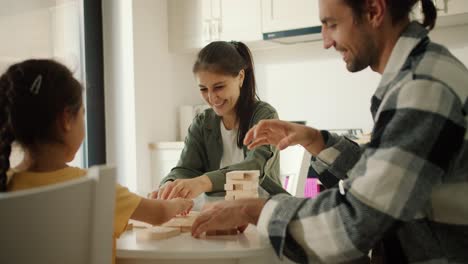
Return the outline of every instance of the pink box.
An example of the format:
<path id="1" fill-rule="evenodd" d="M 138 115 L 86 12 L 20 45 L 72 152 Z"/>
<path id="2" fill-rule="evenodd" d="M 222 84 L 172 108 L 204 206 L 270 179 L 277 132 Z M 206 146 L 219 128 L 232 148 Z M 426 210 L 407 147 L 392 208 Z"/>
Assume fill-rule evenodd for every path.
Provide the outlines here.
<path id="1" fill-rule="evenodd" d="M 318 195 L 319 191 L 319 187 L 318 182 L 316 178 L 307 178 L 306 180 L 304 193 L 304 197 L 312 198 Z M 288 184 L 289 180 L 289 176 L 286 176 L 284 182 L 284 189 L 287 189 Z"/>

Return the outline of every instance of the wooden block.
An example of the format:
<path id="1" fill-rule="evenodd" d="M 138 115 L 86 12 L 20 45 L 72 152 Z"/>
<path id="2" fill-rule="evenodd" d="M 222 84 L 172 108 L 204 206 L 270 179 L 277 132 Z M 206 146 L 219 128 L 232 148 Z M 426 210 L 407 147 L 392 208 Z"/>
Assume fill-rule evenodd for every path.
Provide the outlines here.
<path id="1" fill-rule="evenodd" d="M 227 173 L 226 174 L 226 179 L 237 180 L 244 180 L 244 172 L 242 171 L 232 171 Z"/>
<path id="2" fill-rule="evenodd" d="M 260 175 L 260 171 L 258 170 L 251 170 L 249 171 L 233 171 L 226 173 L 226 179 L 229 180 L 249 180 L 247 181 L 257 180 L 257 182 Z"/>
<path id="3" fill-rule="evenodd" d="M 234 190 L 234 184 L 225 184 L 224 186 L 224 190 L 229 191 L 230 190 Z"/>
<path id="4" fill-rule="evenodd" d="M 128 223 L 133 225 L 133 228 L 148 228 L 152 227 L 152 225 L 144 222 L 131 219 L 128 221 L 130 222 Z"/>
<path id="5" fill-rule="evenodd" d="M 153 226 L 153 227 L 145 229 L 139 230 L 137 231 L 136 236 L 137 240 L 157 240 L 166 239 L 180 234 L 180 230 L 177 228 L 166 227 L 158 226 Z"/>
<path id="6" fill-rule="evenodd" d="M 235 199 L 234 195 L 232 195 L 226 194 L 225 196 L 225 200 L 235 200 Z"/>
<path id="7" fill-rule="evenodd" d="M 182 232 L 187 232 L 191 231 L 191 228 L 196 218 L 199 214 L 199 212 L 190 212 L 189 215 L 185 216 L 177 216 L 173 218 L 167 222 L 161 225 L 161 226 L 166 227 L 170 227 L 177 228 Z"/>
<path id="8" fill-rule="evenodd" d="M 235 199 L 235 200 L 242 199 L 253 198 L 257 198 L 259 197 L 258 193 L 238 193 L 234 195 Z"/>
<path id="9" fill-rule="evenodd" d="M 227 179 L 226 182 L 226 184 L 231 184 L 236 186 L 233 186 L 233 187 L 242 185 L 244 189 L 244 185 L 245 187 L 246 188 L 251 188 L 258 187 L 259 183 L 258 179 L 256 180 L 251 181 L 243 180 L 235 180 Z"/>
<path id="10" fill-rule="evenodd" d="M 133 230 L 133 223 L 127 223 L 127 224 L 125 228 L 126 231 L 129 231 Z"/>
<path id="11" fill-rule="evenodd" d="M 230 235 L 236 235 L 238 234 L 238 230 L 236 229 L 229 229 L 227 230 L 214 230 L 208 231 L 206 232 L 206 236 L 213 236 Z"/>
<path id="12" fill-rule="evenodd" d="M 236 197 L 241 196 L 258 195 L 258 194 L 257 190 L 236 190 L 234 191 L 226 191 L 226 195 L 232 195 Z"/>

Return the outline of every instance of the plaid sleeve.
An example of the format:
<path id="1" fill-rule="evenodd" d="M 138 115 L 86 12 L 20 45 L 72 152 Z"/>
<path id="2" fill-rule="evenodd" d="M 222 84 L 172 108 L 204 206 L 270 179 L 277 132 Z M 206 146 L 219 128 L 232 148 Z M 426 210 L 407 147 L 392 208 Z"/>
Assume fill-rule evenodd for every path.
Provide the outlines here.
<path id="1" fill-rule="evenodd" d="M 440 182 L 449 169 L 450 163 L 459 152 L 463 143 L 466 127 L 462 109 L 464 105 L 451 90 L 439 82 L 424 80 L 413 80 L 390 92 L 381 103 L 376 119 L 372 140 L 344 182 L 342 193 L 336 188 L 329 189 L 313 199 L 302 199 L 278 195 L 269 200 L 262 211 L 258 224 L 260 232 L 268 236 L 278 256 L 284 255 L 300 263 L 320 262 L 337 263 L 352 261 L 366 258 L 369 251 L 377 241 L 383 238 L 384 234 L 396 227 L 399 222 L 413 220 L 423 213 L 430 200 L 432 188 Z M 334 150 L 334 154 L 322 155 L 321 160 L 333 167 L 333 163 L 340 159 L 344 152 Z M 358 152 L 346 152 L 350 155 Z"/>
<path id="2" fill-rule="evenodd" d="M 348 178 L 347 174 L 352 167 L 356 164 L 361 154 L 361 148 L 354 142 L 346 137 L 330 133 L 326 131 L 321 132 L 327 136 L 326 145 L 326 149 L 322 150 L 319 154 L 311 163 L 312 168 L 317 172 L 319 179 L 325 187 L 330 188 L 335 187 L 339 180 Z"/>

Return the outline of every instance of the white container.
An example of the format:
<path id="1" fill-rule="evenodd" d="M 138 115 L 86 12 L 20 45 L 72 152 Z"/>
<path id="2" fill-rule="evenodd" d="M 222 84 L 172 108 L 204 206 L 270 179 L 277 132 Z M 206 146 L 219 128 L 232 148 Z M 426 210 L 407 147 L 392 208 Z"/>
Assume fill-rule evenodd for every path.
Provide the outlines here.
<path id="1" fill-rule="evenodd" d="M 196 115 L 202 112 L 206 109 L 211 108 L 207 105 L 205 104 L 202 104 L 198 105 L 184 105 L 179 107 L 179 131 L 178 140 L 183 141 L 184 141 L 186 136 L 187 136 L 189 126 L 190 126 L 193 120 Z"/>
<path id="2" fill-rule="evenodd" d="M 179 159 L 184 146 L 184 142 L 178 141 L 174 142 L 168 142 L 150 143 L 149 145 L 151 156 L 150 158 L 151 162 L 151 172 L 150 170 L 152 181 L 151 179 L 152 188 L 154 189 L 158 188 L 161 180 L 163 178 L 170 172 L 172 168 L 176 166 Z"/>

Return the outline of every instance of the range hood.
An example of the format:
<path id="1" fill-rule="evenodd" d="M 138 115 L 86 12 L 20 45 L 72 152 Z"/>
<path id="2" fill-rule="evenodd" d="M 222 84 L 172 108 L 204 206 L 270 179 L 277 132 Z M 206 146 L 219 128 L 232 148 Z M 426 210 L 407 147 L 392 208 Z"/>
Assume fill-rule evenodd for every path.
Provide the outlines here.
<path id="1" fill-rule="evenodd" d="M 321 30 L 321 26 L 313 26 L 309 27 L 294 29 L 280 31 L 263 33 L 263 40 L 271 41 L 282 44 L 292 44 L 304 42 L 318 41 L 322 39 Z"/>

